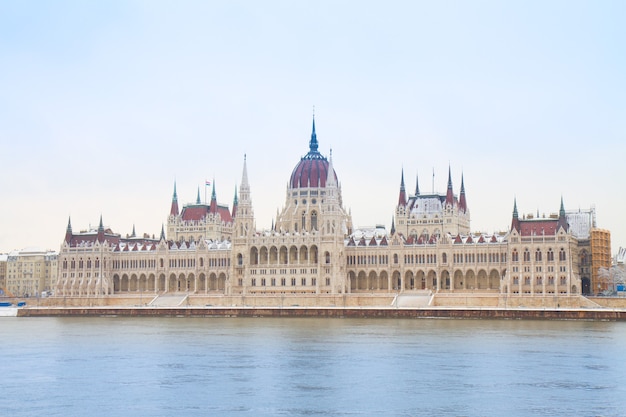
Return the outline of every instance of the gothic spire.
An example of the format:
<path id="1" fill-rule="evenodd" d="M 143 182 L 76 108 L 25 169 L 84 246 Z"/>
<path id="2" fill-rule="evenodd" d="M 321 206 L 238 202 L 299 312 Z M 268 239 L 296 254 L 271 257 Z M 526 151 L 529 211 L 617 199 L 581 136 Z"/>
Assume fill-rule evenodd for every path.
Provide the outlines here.
<path id="1" fill-rule="evenodd" d="M 520 230 L 519 225 L 519 218 L 516 200 L 516 198 L 514 198 L 514 202 L 513 217 L 511 227 L 511 229 Z"/>
<path id="2" fill-rule="evenodd" d="M 99 228 L 98 226 L 97 237 L 97 241 L 102 243 L 103 241 L 104 243 L 104 230 L 102 218 L 102 215 L 100 215 Z"/>
<path id="3" fill-rule="evenodd" d="M 215 181 L 213 178 L 212 185 L 212 192 L 210 206 L 209 212 L 214 214 L 217 213 L 217 202 L 215 186 Z"/>
<path id="4" fill-rule="evenodd" d="M 163 241 L 166 239 L 165 235 L 164 226 L 162 223 L 162 228 L 160 238 L 160 239 L 158 240 Z"/>
<path id="5" fill-rule="evenodd" d="M 196 204 L 199 205 L 201 204 L 200 191 L 200 187 L 198 187 L 197 194 Z"/>
<path id="6" fill-rule="evenodd" d="M 171 206 L 170 215 L 171 216 L 178 216 L 179 212 L 177 196 L 176 187 L 176 181 L 174 184 L 174 189 Z"/>
<path id="7" fill-rule="evenodd" d="M 416 196 L 420 195 L 419 185 L 418 176 L 416 173 L 416 183 L 415 196 Z"/>
<path id="8" fill-rule="evenodd" d="M 310 146 L 310 152 L 317 152 L 318 150 L 318 143 L 316 135 L 315 126 L 315 119 L 313 114 L 312 130 L 311 139 L 309 144 Z"/>
<path id="9" fill-rule="evenodd" d="M 72 234 L 71 217 L 68 217 L 68 224 L 66 230 L 65 241 L 68 243 L 70 243 L 73 233 Z"/>
<path id="10" fill-rule="evenodd" d="M 462 174 L 461 180 L 461 184 L 459 200 L 459 207 L 463 212 L 467 212 L 467 207 L 465 191 L 464 184 L 464 175 Z"/>
<path id="11" fill-rule="evenodd" d="M 407 203 L 405 186 L 403 169 L 402 168 L 401 180 L 400 191 L 399 195 L 398 206 L 406 206 Z"/>
<path id="12" fill-rule="evenodd" d="M 236 215 L 238 203 L 238 200 L 237 187 L 235 184 L 235 190 L 234 195 L 232 212 L 231 216 L 234 218 Z"/>
<path id="13" fill-rule="evenodd" d="M 395 234 L 396 230 L 395 225 L 395 217 L 393 216 L 392 215 L 391 232 L 392 235 Z"/>
<path id="14" fill-rule="evenodd" d="M 451 169 L 449 165 L 449 171 L 447 188 L 446 199 L 446 205 L 454 206 L 454 198 L 452 182 L 451 177 Z"/>

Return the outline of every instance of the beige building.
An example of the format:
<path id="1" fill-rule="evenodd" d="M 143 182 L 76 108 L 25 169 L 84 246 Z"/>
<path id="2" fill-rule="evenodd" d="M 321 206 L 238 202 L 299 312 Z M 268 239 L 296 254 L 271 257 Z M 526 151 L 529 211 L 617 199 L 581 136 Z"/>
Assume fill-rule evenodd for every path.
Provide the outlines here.
<path id="1" fill-rule="evenodd" d="M 314 121 L 308 152 L 296 163 L 288 182 L 284 204 L 268 231 L 256 229 L 252 191 L 244 156 L 241 186 L 234 199 L 232 210 L 217 203 L 214 183 L 210 203 L 201 203 L 199 191 L 196 203 L 179 208 L 175 187 L 167 225 L 158 239 L 136 237 L 134 232 L 125 238 L 100 224 L 97 230 L 74 234 L 69 222 L 59 256 L 59 269 L 56 296 L 90 297 L 123 294 L 153 294 L 176 293 L 228 295 L 351 294 L 489 293 L 510 296 L 545 296 L 574 295 L 590 292 L 594 255 L 591 230 L 595 228 L 595 212 L 571 213 L 565 211 L 562 199 L 559 213 L 547 216 L 519 215 L 515 201 L 510 231 L 499 233 L 472 233 L 464 180 L 462 175 L 459 193 L 455 194 L 450 169 L 446 194 L 421 193 L 417 182 L 414 196 L 407 193 L 402 172 L 398 200 L 390 229 L 383 226 L 355 230 L 349 211 L 344 208 L 340 183 L 332 160 L 319 153 Z"/>
<path id="2" fill-rule="evenodd" d="M 2 292 L 1 296 L 6 296 L 6 277 L 7 263 L 8 255 L 6 254 L 0 254 L 0 289 Z"/>
<path id="3" fill-rule="evenodd" d="M 35 248 L 28 248 L 20 251 L 15 251 L 8 254 L 6 265 L 6 290 L 15 296 L 22 297 L 40 297 L 44 291 L 46 294 L 53 289 L 57 282 L 57 277 L 58 269 L 57 260 L 58 256 L 57 252 Z"/>

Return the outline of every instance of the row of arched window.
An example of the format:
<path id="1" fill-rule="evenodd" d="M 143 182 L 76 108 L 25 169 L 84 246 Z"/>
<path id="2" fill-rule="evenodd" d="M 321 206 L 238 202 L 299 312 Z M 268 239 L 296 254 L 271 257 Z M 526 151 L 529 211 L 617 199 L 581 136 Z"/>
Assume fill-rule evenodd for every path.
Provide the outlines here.
<path id="1" fill-rule="evenodd" d="M 543 262 L 543 253 L 541 249 L 537 248 L 534 253 L 534 262 Z M 531 262 L 531 251 L 527 248 L 523 250 L 522 256 L 523 262 Z M 554 262 L 555 258 L 554 252 L 552 248 L 549 248 L 546 253 L 546 260 L 549 262 Z M 565 248 L 560 248 L 558 255 L 558 260 L 562 262 L 562 261 L 566 261 L 567 258 Z M 512 252 L 511 257 L 513 262 L 520 262 L 520 255 L 516 248 Z"/>

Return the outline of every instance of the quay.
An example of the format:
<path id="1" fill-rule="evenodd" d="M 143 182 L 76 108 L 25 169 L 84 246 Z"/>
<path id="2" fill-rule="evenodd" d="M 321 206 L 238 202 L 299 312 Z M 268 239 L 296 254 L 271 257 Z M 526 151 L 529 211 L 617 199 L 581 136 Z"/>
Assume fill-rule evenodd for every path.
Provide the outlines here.
<path id="1" fill-rule="evenodd" d="M 218 317 L 311 317 L 334 318 L 386 318 L 415 319 L 424 318 L 457 319 L 562 320 L 612 321 L 626 321 L 626 310 L 620 309 L 569 309 L 481 308 L 437 308 L 351 307 L 216 307 L 145 307 L 28 307 L 18 309 L 17 317 L 74 317 L 79 316 L 102 317 L 185 317 L 189 318 Z"/>

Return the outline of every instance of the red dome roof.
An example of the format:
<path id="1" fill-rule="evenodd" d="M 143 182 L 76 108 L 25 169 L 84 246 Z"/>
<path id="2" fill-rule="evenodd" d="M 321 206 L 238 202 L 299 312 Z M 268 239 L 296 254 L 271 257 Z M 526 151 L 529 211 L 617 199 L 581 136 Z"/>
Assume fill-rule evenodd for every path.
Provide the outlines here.
<path id="1" fill-rule="evenodd" d="M 308 158 L 309 154 L 307 156 L 303 157 L 293 170 L 289 184 L 291 188 L 320 187 L 325 187 L 328 174 L 329 162 L 319 154 L 320 158 L 316 159 Z"/>
<path id="2" fill-rule="evenodd" d="M 315 122 L 313 119 L 313 128 L 311 138 L 309 151 L 299 162 L 294 169 L 291 176 L 289 184 L 290 188 L 325 187 L 328 175 L 329 163 L 327 159 L 318 151 L 318 144 L 315 131 Z M 337 178 L 336 174 L 333 169 L 333 175 Z"/>

